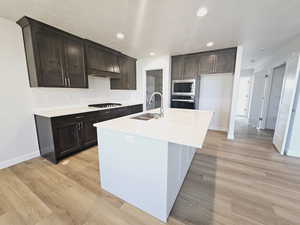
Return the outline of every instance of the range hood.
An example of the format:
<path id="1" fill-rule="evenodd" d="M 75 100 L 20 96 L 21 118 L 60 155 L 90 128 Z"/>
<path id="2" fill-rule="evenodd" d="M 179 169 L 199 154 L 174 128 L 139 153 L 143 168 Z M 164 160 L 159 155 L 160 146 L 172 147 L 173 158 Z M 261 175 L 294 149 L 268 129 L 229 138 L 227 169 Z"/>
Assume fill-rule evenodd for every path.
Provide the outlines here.
<path id="1" fill-rule="evenodd" d="M 86 56 L 87 74 L 93 76 L 117 78 L 120 78 L 121 74 L 120 75 L 119 57 L 121 53 L 112 49 L 94 42 L 87 40 L 85 40 L 85 52 Z"/>

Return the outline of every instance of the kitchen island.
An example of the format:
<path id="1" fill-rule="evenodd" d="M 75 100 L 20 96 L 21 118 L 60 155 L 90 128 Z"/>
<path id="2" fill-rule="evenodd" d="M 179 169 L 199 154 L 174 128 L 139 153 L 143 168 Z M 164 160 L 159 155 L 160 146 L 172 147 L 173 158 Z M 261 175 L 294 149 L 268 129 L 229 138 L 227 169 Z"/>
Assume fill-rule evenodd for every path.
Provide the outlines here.
<path id="1" fill-rule="evenodd" d="M 97 132 L 99 148 L 99 164 L 101 181 L 101 187 L 105 190 L 117 196 L 127 202 L 159 219 L 164 222 L 166 222 L 192 161 L 194 155 L 197 149 L 202 147 L 213 113 L 208 111 L 204 111 L 180 109 L 167 109 L 163 118 L 144 120 L 138 115 L 145 114 L 145 112 L 95 124 L 97 128 Z"/>

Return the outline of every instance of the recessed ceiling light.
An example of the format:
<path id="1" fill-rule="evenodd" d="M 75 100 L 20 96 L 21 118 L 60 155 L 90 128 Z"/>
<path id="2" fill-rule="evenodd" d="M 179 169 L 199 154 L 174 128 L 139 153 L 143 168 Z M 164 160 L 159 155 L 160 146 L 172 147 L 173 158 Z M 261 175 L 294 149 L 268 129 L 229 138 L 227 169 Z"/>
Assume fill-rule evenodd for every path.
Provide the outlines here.
<path id="1" fill-rule="evenodd" d="M 150 52 L 149 55 L 151 56 L 155 56 L 155 53 L 154 52 Z"/>
<path id="2" fill-rule="evenodd" d="M 205 45 L 208 47 L 212 47 L 214 44 L 214 42 L 209 42 Z"/>
<path id="3" fill-rule="evenodd" d="M 123 33 L 120 32 L 116 34 L 116 36 L 117 38 L 122 40 L 123 38 L 124 40 L 125 36 Z"/>
<path id="4" fill-rule="evenodd" d="M 206 7 L 202 7 L 198 9 L 197 14 L 198 17 L 203 17 L 207 15 L 208 11 Z"/>

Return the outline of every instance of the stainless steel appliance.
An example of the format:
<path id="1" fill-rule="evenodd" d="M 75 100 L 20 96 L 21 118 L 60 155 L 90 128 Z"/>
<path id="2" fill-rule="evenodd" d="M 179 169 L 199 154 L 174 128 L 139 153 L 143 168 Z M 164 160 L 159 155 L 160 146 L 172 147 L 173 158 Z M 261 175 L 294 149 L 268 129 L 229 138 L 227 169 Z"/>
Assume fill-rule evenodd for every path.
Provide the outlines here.
<path id="1" fill-rule="evenodd" d="M 92 104 L 87 106 L 91 107 L 104 108 L 110 108 L 118 106 L 122 106 L 121 105 L 120 103 L 102 103 L 100 104 Z"/>
<path id="2" fill-rule="evenodd" d="M 173 80 L 172 83 L 172 95 L 190 96 L 195 96 L 195 90 L 196 80 L 194 79 L 189 79 L 187 80 Z"/>
<path id="3" fill-rule="evenodd" d="M 195 96 L 193 95 L 187 96 L 189 95 L 172 95 L 171 100 L 171 107 L 174 108 L 182 108 L 191 109 L 195 109 Z"/>
<path id="4" fill-rule="evenodd" d="M 174 80 L 173 79 L 172 84 L 171 107 L 174 108 L 197 109 L 198 105 L 199 90 L 200 84 L 200 76 L 195 76 L 195 79 L 178 80 Z"/>

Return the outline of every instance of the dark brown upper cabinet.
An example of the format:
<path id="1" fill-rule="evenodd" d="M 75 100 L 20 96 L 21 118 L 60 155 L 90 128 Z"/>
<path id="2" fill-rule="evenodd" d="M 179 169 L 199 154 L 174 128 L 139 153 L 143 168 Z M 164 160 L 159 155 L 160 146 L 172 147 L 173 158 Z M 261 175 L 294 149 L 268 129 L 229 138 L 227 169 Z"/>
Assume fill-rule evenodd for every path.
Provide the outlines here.
<path id="1" fill-rule="evenodd" d="M 204 74 L 225 73 L 234 73 L 235 69 L 236 53 L 236 48 L 229 48 L 231 49 L 226 49 L 213 51 L 200 54 L 200 64 L 199 66 L 200 74 Z"/>
<path id="2" fill-rule="evenodd" d="M 120 72 L 119 59 L 120 52 L 114 50 L 94 42 L 87 40 L 85 40 L 85 47 L 87 66 L 87 71 L 88 75 L 100 76 L 103 77 L 120 78 L 121 76 Z"/>
<path id="3" fill-rule="evenodd" d="M 227 73 L 234 73 L 235 69 L 236 53 L 237 48 L 229 48 L 227 49 L 215 50 L 213 51 L 196 53 L 184 55 L 172 56 L 172 64 L 171 68 L 172 80 L 193 79 L 198 75 L 204 74 Z"/>
<path id="4" fill-rule="evenodd" d="M 216 56 L 215 69 L 215 73 L 234 73 L 235 71 L 236 53 L 236 48 L 232 49 L 223 50 L 219 51 Z"/>
<path id="5" fill-rule="evenodd" d="M 181 55 L 179 56 L 173 56 L 172 59 L 172 64 L 171 68 L 172 72 L 172 79 L 175 80 L 181 80 L 183 79 L 184 67 L 185 56 L 181 56 Z"/>
<path id="6" fill-rule="evenodd" d="M 110 84 L 111 89 L 116 90 L 136 90 L 136 59 L 125 55 L 120 55 L 119 57 L 119 61 L 121 77 L 120 79 L 111 79 Z"/>
<path id="7" fill-rule="evenodd" d="M 215 70 L 216 54 L 214 53 L 205 53 L 200 55 L 199 66 L 200 75 L 201 74 L 210 74 L 215 73 L 214 70 Z"/>
<path id="8" fill-rule="evenodd" d="M 189 55 L 185 56 L 184 60 L 184 64 L 183 79 L 195 79 L 198 74 L 199 64 L 199 55 L 195 54 L 191 55 Z"/>
<path id="9" fill-rule="evenodd" d="M 88 87 L 88 82 L 86 73 L 85 62 L 84 51 L 84 47 L 82 39 L 81 39 L 69 36 L 71 37 L 65 38 L 64 39 L 64 45 L 65 73 L 68 78 L 69 86 L 73 88 L 79 88 Z"/>
<path id="10" fill-rule="evenodd" d="M 56 87 L 79 88 L 88 88 L 87 74 L 85 68 L 84 43 L 82 39 L 73 35 L 48 25 L 27 17 L 22 17 L 17 23 L 22 27 L 25 49 L 30 85 L 32 87 Z"/>

